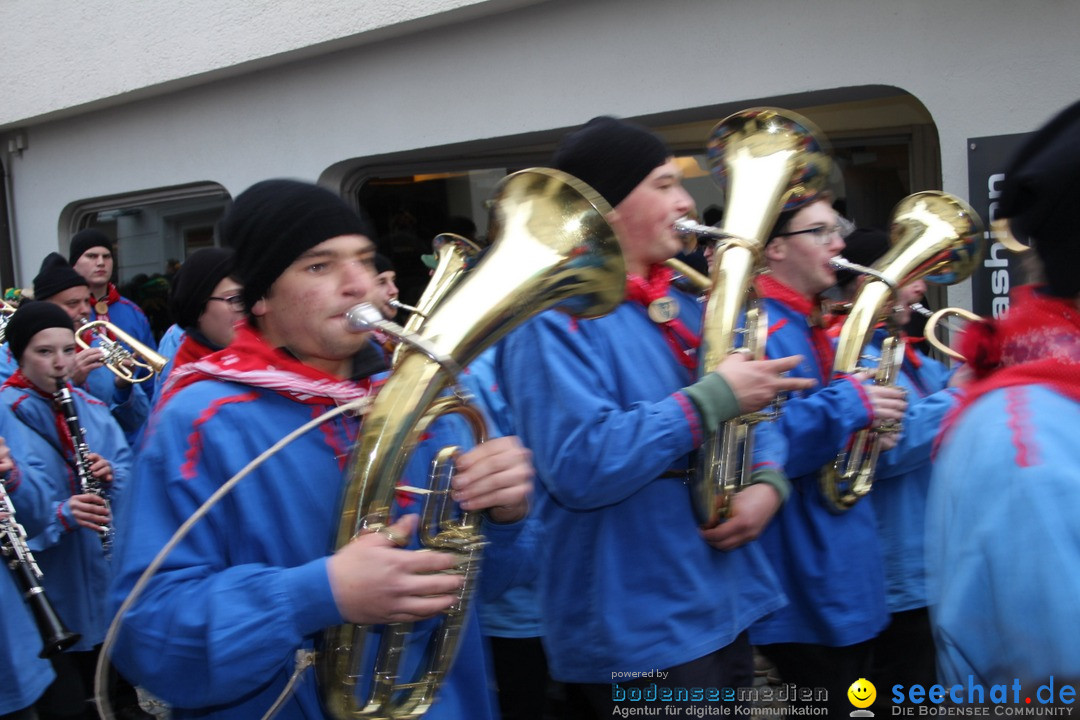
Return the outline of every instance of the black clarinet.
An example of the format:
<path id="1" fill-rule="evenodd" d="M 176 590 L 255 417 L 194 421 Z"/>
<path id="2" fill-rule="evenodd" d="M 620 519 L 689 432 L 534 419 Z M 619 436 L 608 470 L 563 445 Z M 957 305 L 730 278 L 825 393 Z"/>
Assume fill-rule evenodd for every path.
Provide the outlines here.
<path id="1" fill-rule="evenodd" d="M 58 389 L 54 394 L 54 399 L 60 409 L 72 440 L 74 451 L 74 462 L 81 493 L 94 495 L 104 500 L 106 509 L 111 510 L 107 490 L 101 482 L 90 473 L 89 449 L 85 441 L 85 434 L 79 420 L 71 393 L 64 381 L 60 379 Z M 98 533 L 107 559 L 111 554 L 113 531 L 111 525 L 103 525 Z"/>
<path id="2" fill-rule="evenodd" d="M 81 636 L 68 630 L 49 601 L 40 582 L 43 575 L 26 542 L 25 530 L 15 519 L 15 512 L 4 483 L 0 481 L 0 512 L 6 515 L 0 522 L 0 551 L 12 572 L 25 600 L 30 608 L 43 641 L 43 648 L 38 656 L 44 658 L 49 658 L 77 643 Z"/>

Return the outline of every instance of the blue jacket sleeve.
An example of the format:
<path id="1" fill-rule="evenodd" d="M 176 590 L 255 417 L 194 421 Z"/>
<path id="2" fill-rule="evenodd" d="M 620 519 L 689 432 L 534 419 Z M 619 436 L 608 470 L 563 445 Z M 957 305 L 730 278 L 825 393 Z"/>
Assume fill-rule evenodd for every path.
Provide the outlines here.
<path id="1" fill-rule="evenodd" d="M 98 408 L 96 424 L 95 439 L 96 446 L 91 445 L 91 451 L 96 451 L 111 463 L 113 474 L 113 481 L 109 490 L 110 502 L 118 497 L 126 485 L 130 482 L 132 471 L 133 455 L 119 424 L 115 420 L 111 413 L 105 412 L 104 408 Z"/>
<path id="2" fill-rule="evenodd" d="M 689 397 L 681 389 L 651 401 L 639 401 L 624 405 L 606 362 L 570 327 L 575 321 L 558 313 L 544 313 L 505 338 L 497 360 L 497 378 L 513 414 L 514 425 L 534 455 L 534 463 L 549 492 L 559 502 L 572 509 L 592 509 L 619 502 L 659 476 L 679 458 L 688 454 L 700 441 L 692 425 L 701 421 Z"/>
<path id="3" fill-rule="evenodd" d="M 125 432 L 133 433 L 142 428 L 148 418 L 150 409 L 150 401 L 146 391 L 143 387 L 144 383 L 139 383 L 126 388 L 115 388 L 114 392 L 109 404 L 112 415 Z"/>
<path id="4" fill-rule="evenodd" d="M 11 451 L 14 467 L 3 480 L 12 506 L 15 511 L 15 519 L 24 529 L 28 538 L 36 536 L 45 527 L 49 519 L 50 506 L 46 481 L 44 475 L 46 471 L 44 466 L 35 454 L 21 452 L 27 446 L 24 436 L 25 431 L 20 423 L 14 419 L 6 405 L 0 409 L 0 437 L 3 437 Z"/>
<path id="5" fill-rule="evenodd" d="M 757 482 L 766 481 L 775 488 L 784 501 L 790 493 L 791 485 L 784 471 L 787 462 L 788 450 L 787 441 L 776 421 L 758 423 L 754 426 L 752 464 L 752 481 Z"/>
<path id="6" fill-rule="evenodd" d="M 909 404 L 902 423 L 902 429 L 899 442 L 895 447 L 879 455 L 876 473 L 879 478 L 886 478 L 904 474 L 910 470 L 930 462 L 930 456 L 943 419 L 948 411 L 955 405 L 959 392 L 952 389 L 942 389 Z"/>
<path id="7" fill-rule="evenodd" d="M 906 359 L 900 370 L 897 382 L 900 387 L 906 390 L 909 403 L 903 419 L 900 440 L 894 448 L 880 454 L 875 472 L 878 479 L 899 476 L 929 463 L 931 452 L 945 414 L 954 406 L 958 392 L 946 387 L 952 373 L 945 365 L 918 352 L 922 364 L 916 368 Z M 885 336 L 880 331 L 865 351 L 865 357 L 880 360 L 880 344 Z"/>
<path id="8" fill-rule="evenodd" d="M 872 420 L 872 413 L 865 392 L 851 376 L 843 376 L 835 379 L 822 389 L 810 395 L 790 398 L 784 403 L 778 423 L 790 447 L 798 449 L 788 453 L 785 471 L 789 477 L 800 477 L 814 473 L 831 461 L 844 447 L 853 432 L 869 426 Z"/>
<path id="9" fill-rule="evenodd" d="M 124 619 L 112 660 L 125 676 L 173 704 L 185 707 L 205 707 L 234 701 L 257 690 L 289 667 L 293 653 L 316 630 L 343 622 L 330 590 L 325 556 L 290 568 L 259 562 L 241 562 L 227 556 L 229 525 L 225 511 L 233 500 L 231 495 L 173 550 Z M 196 457 L 189 454 L 191 421 L 173 405 L 163 409 L 151 441 L 147 442 L 136 463 L 133 480 L 120 494 L 113 576 L 109 590 L 110 611 L 115 613 L 155 554 L 193 512 L 249 459 L 230 456 L 229 443 L 208 443 Z M 289 543 L 315 542 L 304 528 L 281 526 L 280 536 L 296 533 Z M 271 498 L 265 508 L 244 507 L 245 515 L 265 515 L 265 523 L 281 522 L 272 514 Z M 259 503 L 259 493 L 245 494 L 245 502 Z M 186 465 L 191 474 L 185 477 L 180 470 Z M 244 480 L 258 484 L 258 477 Z"/>
<path id="10" fill-rule="evenodd" d="M 90 452 L 99 454 L 110 463 L 113 473 L 113 480 L 107 491 L 111 503 L 130 479 L 132 459 L 132 454 L 121 430 L 104 405 L 91 403 L 78 399 L 77 406 L 80 418 L 86 432 L 86 443 Z M 57 545 L 66 533 L 78 531 L 80 527 L 73 514 L 69 498 L 58 499 L 54 498 L 51 504 L 51 510 L 46 524 L 34 538 L 35 546 L 45 548 Z M 114 525 L 116 508 L 112 507 Z M 73 469 L 67 471 L 73 474 Z"/>

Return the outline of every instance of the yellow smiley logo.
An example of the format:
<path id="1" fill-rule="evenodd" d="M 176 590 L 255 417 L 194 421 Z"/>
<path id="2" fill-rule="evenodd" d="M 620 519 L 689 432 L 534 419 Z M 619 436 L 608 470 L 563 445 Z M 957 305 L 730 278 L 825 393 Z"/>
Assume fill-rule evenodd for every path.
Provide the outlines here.
<path id="1" fill-rule="evenodd" d="M 849 700 L 854 707 L 862 709 L 868 707 L 873 703 L 876 698 L 876 688 L 872 683 L 864 678 L 860 678 L 849 687 L 847 693 Z"/>

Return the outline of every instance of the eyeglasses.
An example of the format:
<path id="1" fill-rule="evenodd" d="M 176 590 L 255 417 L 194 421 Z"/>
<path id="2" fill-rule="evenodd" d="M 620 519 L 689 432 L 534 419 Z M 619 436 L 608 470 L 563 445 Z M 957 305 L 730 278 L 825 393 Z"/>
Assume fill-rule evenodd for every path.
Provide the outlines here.
<path id="1" fill-rule="evenodd" d="M 820 226 L 782 233 L 778 233 L 776 237 L 783 237 L 806 234 L 811 236 L 815 243 L 820 246 L 824 246 L 828 244 L 834 235 L 838 236 L 842 239 L 849 235 L 851 230 L 847 225 L 841 224 L 830 226 Z"/>
<path id="2" fill-rule="evenodd" d="M 244 311 L 245 309 L 243 298 L 240 294 L 221 297 L 223 296 L 211 296 L 207 298 L 207 301 L 215 300 L 225 302 L 233 311 Z"/>
<path id="3" fill-rule="evenodd" d="M 833 235 L 839 235 L 842 239 L 848 234 L 842 226 L 834 225 L 829 226 L 823 226 L 816 228 L 808 228 L 805 230 L 793 230 L 790 232 L 783 232 L 777 233 L 777 237 L 786 237 L 790 235 L 809 235 L 813 238 L 813 242 L 819 245 L 828 245 L 829 241 L 833 241 Z"/>

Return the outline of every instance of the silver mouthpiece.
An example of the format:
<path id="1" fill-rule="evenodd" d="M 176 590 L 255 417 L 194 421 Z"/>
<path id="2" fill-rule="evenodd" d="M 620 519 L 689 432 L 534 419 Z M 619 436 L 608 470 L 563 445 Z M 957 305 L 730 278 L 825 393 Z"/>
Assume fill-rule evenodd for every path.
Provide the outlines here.
<path id="1" fill-rule="evenodd" d="M 674 223 L 675 232 L 681 235 L 689 235 L 709 238 L 715 240 L 722 240 L 734 237 L 715 227 L 700 224 L 688 218 L 681 218 Z"/>
<path id="2" fill-rule="evenodd" d="M 397 341 L 417 350 L 444 368 L 455 379 L 463 370 L 454 359 L 441 353 L 421 335 L 408 332 L 404 327 L 385 318 L 373 304 L 365 302 L 352 307 L 345 314 L 349 328 L 354 332 L 380 331 Z"/>
<path id="3" fill-rule="evenodd" d="M 928 318 L 932 316 L 933 312 L 922 304 L 918 302 L 910 304 L 911 309 L 921 315 Z"/>
<path id="4" fill-rule="evenodd" d="M 897 293 L 899 289 L 892 279 L 889 278 L 879 271 L 871 267 L 864 266 L 850 261 L 840 255 L 832 257 L 829 261 L 830 266 L 837 270 L 844 270 L 872 277 L 888 285 L 891 290 Z"/>
<path id="5" fill-rule="evenodd" d="M 426 315 L 413 306 L 400 302 L 397 298 L 389 300 L 388 303 L 391 307 L 418 315 L 426 319 Z"/>
<path id="6" fill-rule="evenodd" d="M 387 322 L 379 311 L 370 303 L 362 303 L 353 307 L 346 312 L 346 319 L 351 330 L 355 332 L 365 332 L 382 329 L 381 326 Z"/>

